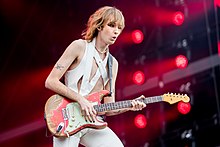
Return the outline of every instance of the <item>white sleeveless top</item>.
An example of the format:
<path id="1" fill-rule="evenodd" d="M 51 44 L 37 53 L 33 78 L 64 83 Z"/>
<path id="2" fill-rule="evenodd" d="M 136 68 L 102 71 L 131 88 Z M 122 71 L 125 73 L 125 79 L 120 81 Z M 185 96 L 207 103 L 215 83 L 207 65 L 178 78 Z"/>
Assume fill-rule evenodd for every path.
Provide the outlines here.
<path id="1" fill-rule="evenodd" d="M 78 66 L 73 69 L 67 71 L 64 76 L 65 76 L 65 85 L 75 92 L 77 92 L 83 96 L 85 96 L 89 94 L 93 89 L 95 86 L 97 82 L 100 77 L 101 76 L 104 82 L 103 84 L 105 87 L 109 79 L 108 76 L 106 69 L 107 62 L 109 54 L 109 52 L 107 52 L 107 54 L 103 61 L 102 59 L 101 59 L 98 52 L 95 48 L 96 37 L 95 39 L 94 37 L 93 41 L 88 43 L 86 40 L 86 48 L 83 56 Z M 92 69 L 92 65 L 94 58 L 98 66 L 98 68 L 95 74 L 92 78 L 90 77 Z M 78 83 L 81 78 L 82 78 L 81 86 L 79 90 L 77 84 Z"/>

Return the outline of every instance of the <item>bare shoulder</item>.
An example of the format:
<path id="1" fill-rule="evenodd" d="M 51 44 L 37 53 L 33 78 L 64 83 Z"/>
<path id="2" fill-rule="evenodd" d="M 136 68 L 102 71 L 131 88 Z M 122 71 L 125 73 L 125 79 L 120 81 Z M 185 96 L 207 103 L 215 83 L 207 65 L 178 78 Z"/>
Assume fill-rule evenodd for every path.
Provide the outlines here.
<path id="1" fill-rule="evenodd" d="M 81 39 L 77 39 L 79 40 L 74 40 L 68 47 L 69 51 L 70 49 L 72 53 L 76 54 L 77 53 L 79 55 L 84 52 L 86 44 L 86 41 Z"/>

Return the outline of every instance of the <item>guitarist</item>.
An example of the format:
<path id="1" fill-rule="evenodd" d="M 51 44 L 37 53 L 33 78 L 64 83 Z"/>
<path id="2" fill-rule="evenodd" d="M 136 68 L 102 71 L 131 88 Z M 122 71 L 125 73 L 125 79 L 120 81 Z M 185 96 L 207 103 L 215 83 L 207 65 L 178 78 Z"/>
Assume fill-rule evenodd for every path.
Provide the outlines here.
<path id="1" fill-rule="evenodd" d="M 68 46 L 51 71 L 45 82 L 45 87 L 76 102 L 78 102 L 81 108 L 81 112 L 87 121 L 93 121 L 97 115 L 107 115 L 105 116 L 116 115 L 130 110 L 135 111 L 141 110 L 147 106 L 143 102 L 132 100 L 133 107 L 128 109 L 114 110 L 106 112 L 103 114 L 97 114 L 92 104 L 84 97 L 92 92 L 96 92 L 104 89 L 109 90 L 113 89 L 111 96 L 103 98 L 102 102 L 104 103 L 115 102 L 115 81 L 117 76 L 118 66 L 117 60 L 113 57 L 112 70 L 112 80 L 109 80 L 109 76 L 107 60 L 110 55 L 108 46 L 113 44 L 124 28 L 124 18 L 121 11 L 114 7 L 104 6 L 91 15 L 88 21 L 86 30 L 82 34 L 84 39 L 79 39 L 74 41 Z M 108 146 L 121 147 L 124 145 L 116 135 L 109 127 L 102 129 L 96 129 L 86 128 L 75 134 L 69 137 L 53 137 L 53 147 L 75 147 L 81 144 L 85 146 L 95 147 L 100 146 L 104 147 Z M 64 75 L 65 83 L 64 85 L 60 80 Z M 143 99 L 143 96 L 138 97 Z"/>

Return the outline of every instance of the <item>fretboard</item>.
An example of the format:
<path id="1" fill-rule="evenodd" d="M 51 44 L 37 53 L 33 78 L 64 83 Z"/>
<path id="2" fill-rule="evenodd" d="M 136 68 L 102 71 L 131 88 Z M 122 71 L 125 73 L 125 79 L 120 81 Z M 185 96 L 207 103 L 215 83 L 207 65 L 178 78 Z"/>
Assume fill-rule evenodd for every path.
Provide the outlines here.
<path id="1" fill-rule="evenodd" d="M 98 105 L 94 105 L 94 109 L 98 112 L 101 112 L 115 110 L 124 108 L 128 108 L 132 107 L 131 101 L 133 100 L 126 100 L 124 101 L 120 101 L 112 103 L 107 103 Z M 139 101 L 141 101 L 145 103 L 146 104 L 154 103 L 158 102 L 163 101 L 163 97 L 161 96 L 154 96 L 152 97 L 145 98 L 143 99 L 139 99 Z"/>

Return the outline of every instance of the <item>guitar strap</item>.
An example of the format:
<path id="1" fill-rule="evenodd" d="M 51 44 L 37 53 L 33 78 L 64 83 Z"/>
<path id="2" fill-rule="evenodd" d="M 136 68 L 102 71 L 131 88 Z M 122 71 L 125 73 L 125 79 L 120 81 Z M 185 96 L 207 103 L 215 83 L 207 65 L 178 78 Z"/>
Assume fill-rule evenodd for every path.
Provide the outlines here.
<path id="1" fill-rule="evenodd" d="M 107 60 L 108 67 L 109 81 L 110 87 L 110 91 L 109 96 L 112 96 L 112 69 L 113 61 L 113 57 L 109 52 L 108 62 Z M 106 115 L 99 115 L 105 122 L 106 116 Z"/>
<path id="2" fill-rule="evenodd" d="M 113 61 L 113 57 L 109 52 L 108 63 L 109 76 L 110 90 L 110 97 L 112 94 L 112 69 Z"/>

